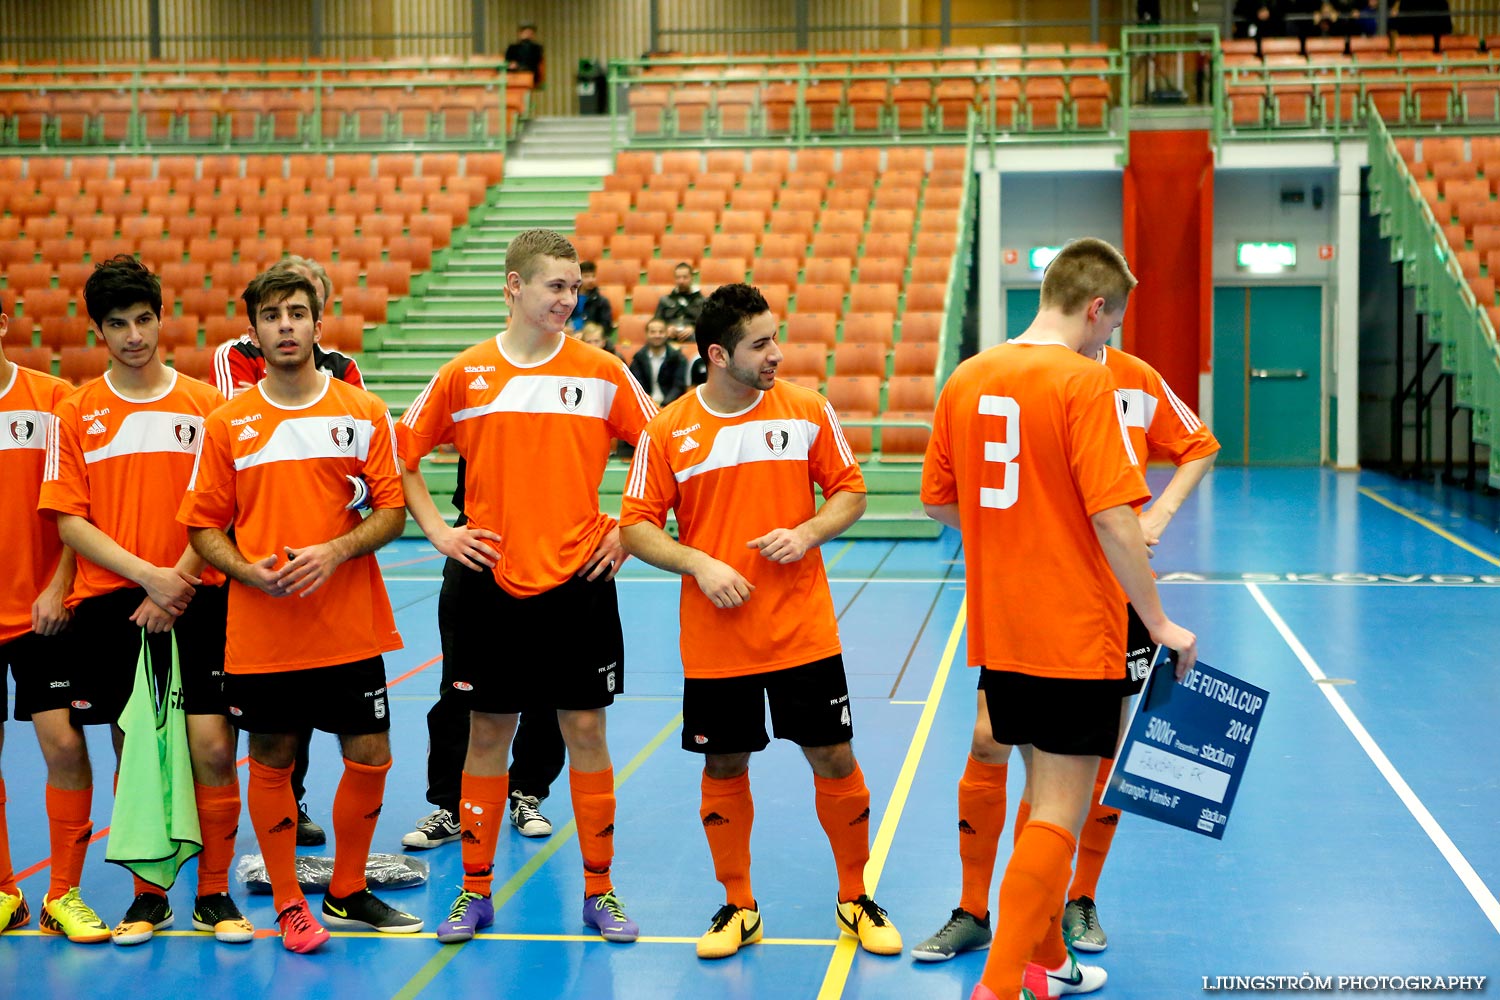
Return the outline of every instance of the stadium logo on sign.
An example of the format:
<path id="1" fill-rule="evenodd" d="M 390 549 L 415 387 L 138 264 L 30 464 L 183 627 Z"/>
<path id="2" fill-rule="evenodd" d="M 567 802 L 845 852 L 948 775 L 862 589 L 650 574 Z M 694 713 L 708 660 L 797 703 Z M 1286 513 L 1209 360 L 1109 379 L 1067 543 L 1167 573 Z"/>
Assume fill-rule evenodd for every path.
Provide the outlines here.
<path id="1" fill-rule="evenodd" d="M 353 421 L 346 417 L 334 418 L 328 422 L 329 433 L 334 444 L 339 450 L 346 453 L 350 452 L 354 444 L 355 432 Z"/>
<path id="2" fill-rule="evenodd" d="M 198 430 L 192 423 L 186 420 L 180 420 L 173 425 L 174 437 L 184 450 L 190 450 L 195 443 Z"/>
<path id="3" fill-rule="evenodd" d="M 775 424 L 765 431 L 764 438 L 767 447 L 773 455 L 779 457 L 785 453 L 789 445 L 790 437 L 788 428 L 781 424 Z"/>
<path id="4" fill-rule="evenodd" d="M 13 440 L 19 445 L 23 446 L 30 442 L 35 433 L 36 427 L 35 421 L 29 418 L 18 418 L 11 421 L 9 425 L 9 433 Z"/>
<path id="5" fill-rule="evenodd" d="M 564 408 L 570 412 L 576 411 L 581 403 L 583 396 L 583 386 L 579 381 L 571 379 L 564 379 L 559 388 L 559 397 Z"/>

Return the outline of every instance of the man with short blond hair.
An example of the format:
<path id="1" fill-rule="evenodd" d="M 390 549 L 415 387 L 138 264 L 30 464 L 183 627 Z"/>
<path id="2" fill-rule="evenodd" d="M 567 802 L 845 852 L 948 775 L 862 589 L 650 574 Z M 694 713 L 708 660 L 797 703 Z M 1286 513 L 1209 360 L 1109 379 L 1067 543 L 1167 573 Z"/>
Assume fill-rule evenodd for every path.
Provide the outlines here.
<path id="1" fill-rule="evenodd" d="M 1060 930 L 1071 864 L 1100 761 L 1117 745 L 1126 633 L 1124 598 L 1128 597 L 1154 641 L 1178 651 L 1179 678 L 1196 660 L 1196 637 L 1165 615 L 1147 561 L 1147 547 L 1132 505 L 1149 496 L 1131 451 L 1110 372 L 1092 358 L 1120 324 L 1135 280 L 1118 251 L 1099 239 L 1070 243 L 1047 269 L 1037 316 L 1024 333 L 959 365 L 939 396 L 920 495 L 928 515 L 960 531 L 965 548 L 970 665 L 981 667 L 978 704 L 999 747 L 1026 746 L 1032 813 L 1013 850 L 1000 890 L 998 924 L 975 1000 L 998 1000 L 1092 991 L 1105 983 L 1104 970 L 1079 964 L 1067 948 Z M 1003 790 L 987 782 L 979 799 L 1002 802 Z M 972 758 L 964 780 L 979 781 Z"/>
<path id="2" fill-rule="evenodd" d="M 505 292 L 510 311 L 508 328 L 445 363 L 405 414 L 396 429 L 409 510 L 433 546 L 463 568 L 445 581 L 438 609 L 445 653 L 442 683 L 471 708 L 468 753 L 460 789 L 464 884 L 436 935 L 445 943 L 466 941 L 493 920 L 494 857 L 509 790 L 506 759 L 520 711 L 555 709 L 569 756 L 569 778 L 584 870 L 583 922 L 611 941 L 634 941 L 640 932 L 616 896 L 611 874 L 615 809 L 614 774 L 605 735 L 605 711 L 624 684 L 623 642 L 614 577 L 625 558 L 616 521 L 599 511 L 598 490 L 614 439 L 635 440 L 657 409 L 621 361 L 563 334 L 581 283 L 576 251 L 566 239 L 548 229 L 519 233 L 506 250 Z M 437 445 L 452 441 L 466 463 L 464 525 L 449 526 L 437 510 L 420 471 L 420 460 Z M 558 658 L 557 636 L 568 636 L 568 656 Z"/>

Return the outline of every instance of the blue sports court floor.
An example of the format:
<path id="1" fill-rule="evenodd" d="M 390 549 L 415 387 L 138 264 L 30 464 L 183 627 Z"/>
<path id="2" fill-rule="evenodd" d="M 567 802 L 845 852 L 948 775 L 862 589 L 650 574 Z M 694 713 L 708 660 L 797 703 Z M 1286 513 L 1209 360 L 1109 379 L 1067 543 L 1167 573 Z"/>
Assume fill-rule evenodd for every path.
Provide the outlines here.
<path id="1" fill-rule="evenodd" d="M 1272 699 L 1223 842 L 1124 818 L 1100 886 L 1100 916 L 1110 937 L 1104 998 L 1196 997 L 1214 976 L 1500 975 L 1500 729 L 1499 725 L 1500 541 L 1490 521 L 1458 513 L 1425 491 L 1376 475 L 1321 470 L 1216 470 L 1174 521 L 1155 561 L 1171 614 L 1199 634 L 1203 658 L 1269 689 Z M 581 878 L 565 784 L 544 804 L 558 831 L 547 841 L 506 835 L 497 856 L 497 923 L 469 945 L 443 948 L 432 939 L 340 934 L 315 956 L 287 955 L 273 938 L 269 897 L 234 892 L 266 937 L 248 946 L 217 945 L 210 937 L 179 929 L 137 949 L 75 945 L 28 930 L 0 938 L 0 996 L 325 997 L 834 998 L 967 998 L 985 959 L 982 952 L 932 967 L 859 953 L 835 937 L 832 857 L 814 816 L 811 775 L 793 746 L 777 744 L 754 760 L 756 891 L 766 923 L 767 941 L 721 963 L 699 962 L 692 945 L 722 900 L 697 817 L 699 761 L 677 748 L 676 582 L 633 562 L 620 578 L 627 639 L 627 689 L 608 719 L 619 786 L 615 882 L 644 935 L 636 945 L 611 945 L 579 933 Z M 932 542 L 835 541 L 826 547 L 855 703 L 856 749 L 872 790 L 875 894 L 912 945 L 942 924 L 958 897 L 955 794 L 972 726 L 975 676 L 964 667 L 962 554 L 952 533 Z M 391 656 L 395 762 L 374 849 L 388 852 L 425 812 L 425 710 L 436 696 L 438 560 L 426 545 L 400 542 L 381 553 L 407 648 Z M 4 757 L 13 861 L 34 908 L 47 885 L 41 760 L 28 726 L 8 724 Z M 429 885 L 389 896 L 436 926 L 459 883 L 459 851 L 453 844 L 423 855 L 433 866 Z M 112 924 L 130 901 L 128 873 L 104 863 L 102 841 L 90 849 L 84 895 Z M 314 741 L 310 807 L 326 825 L 339 768 L 335 743 L 321 733 Z M 190 927 L 192 868 L 173 893 L 179 928 Z M 107 825 L 111 805 L 105 780 L 95 797 L 96 828 Z M 108 773 L 106 740 L 93 732 L 95 766 Z M 245 819 L 239 848 L 256 850 Z M 1019 766 L 1012 771 L 1012 808 L 1020 789 Z"/>

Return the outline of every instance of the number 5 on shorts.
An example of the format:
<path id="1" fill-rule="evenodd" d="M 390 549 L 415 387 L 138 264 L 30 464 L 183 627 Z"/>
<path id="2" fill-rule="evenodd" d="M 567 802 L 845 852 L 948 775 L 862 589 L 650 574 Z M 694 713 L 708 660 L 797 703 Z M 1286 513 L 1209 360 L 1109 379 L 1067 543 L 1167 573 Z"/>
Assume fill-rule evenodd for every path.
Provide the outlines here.
<path id="1" fill-rule="evenodd" d="M 1004 439 L 1000 441 L 985 440 L 984 445 L 984 461 L 1004 464 L 1004 484 L 1003 488 L 980 487 L 980 505 L 987 508 L 1006 509 L 1017 503 L 1019 488 L 1019 465 L 1015 460 L 1020 453 L 1019 403 L 1012 397 L 984 395 L 979 399 L 979 411 L 982 416 L 997 416 L 1005 421 Z"/>

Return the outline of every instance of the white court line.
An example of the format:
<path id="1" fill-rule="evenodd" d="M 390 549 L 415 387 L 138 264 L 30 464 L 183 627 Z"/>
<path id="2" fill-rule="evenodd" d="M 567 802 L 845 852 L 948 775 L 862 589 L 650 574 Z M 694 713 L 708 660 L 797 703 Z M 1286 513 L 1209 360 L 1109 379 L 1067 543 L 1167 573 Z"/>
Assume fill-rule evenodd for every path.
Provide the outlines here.
<path id="1" fill-rule="evenodd" d="M 1337 689 L 1325 683 L 1317 683 L 1317 687 L 1327 699 L 1374 764 L 1455 872 L 1497 932 L 1500 932 L 1500 903 L 1357 718 Z M 1327 677 L 1286 623 L 1266 599 L 1256 584 L 1246 584 L 1247 589 L 1315 682 L 1327 681 Z"/>

